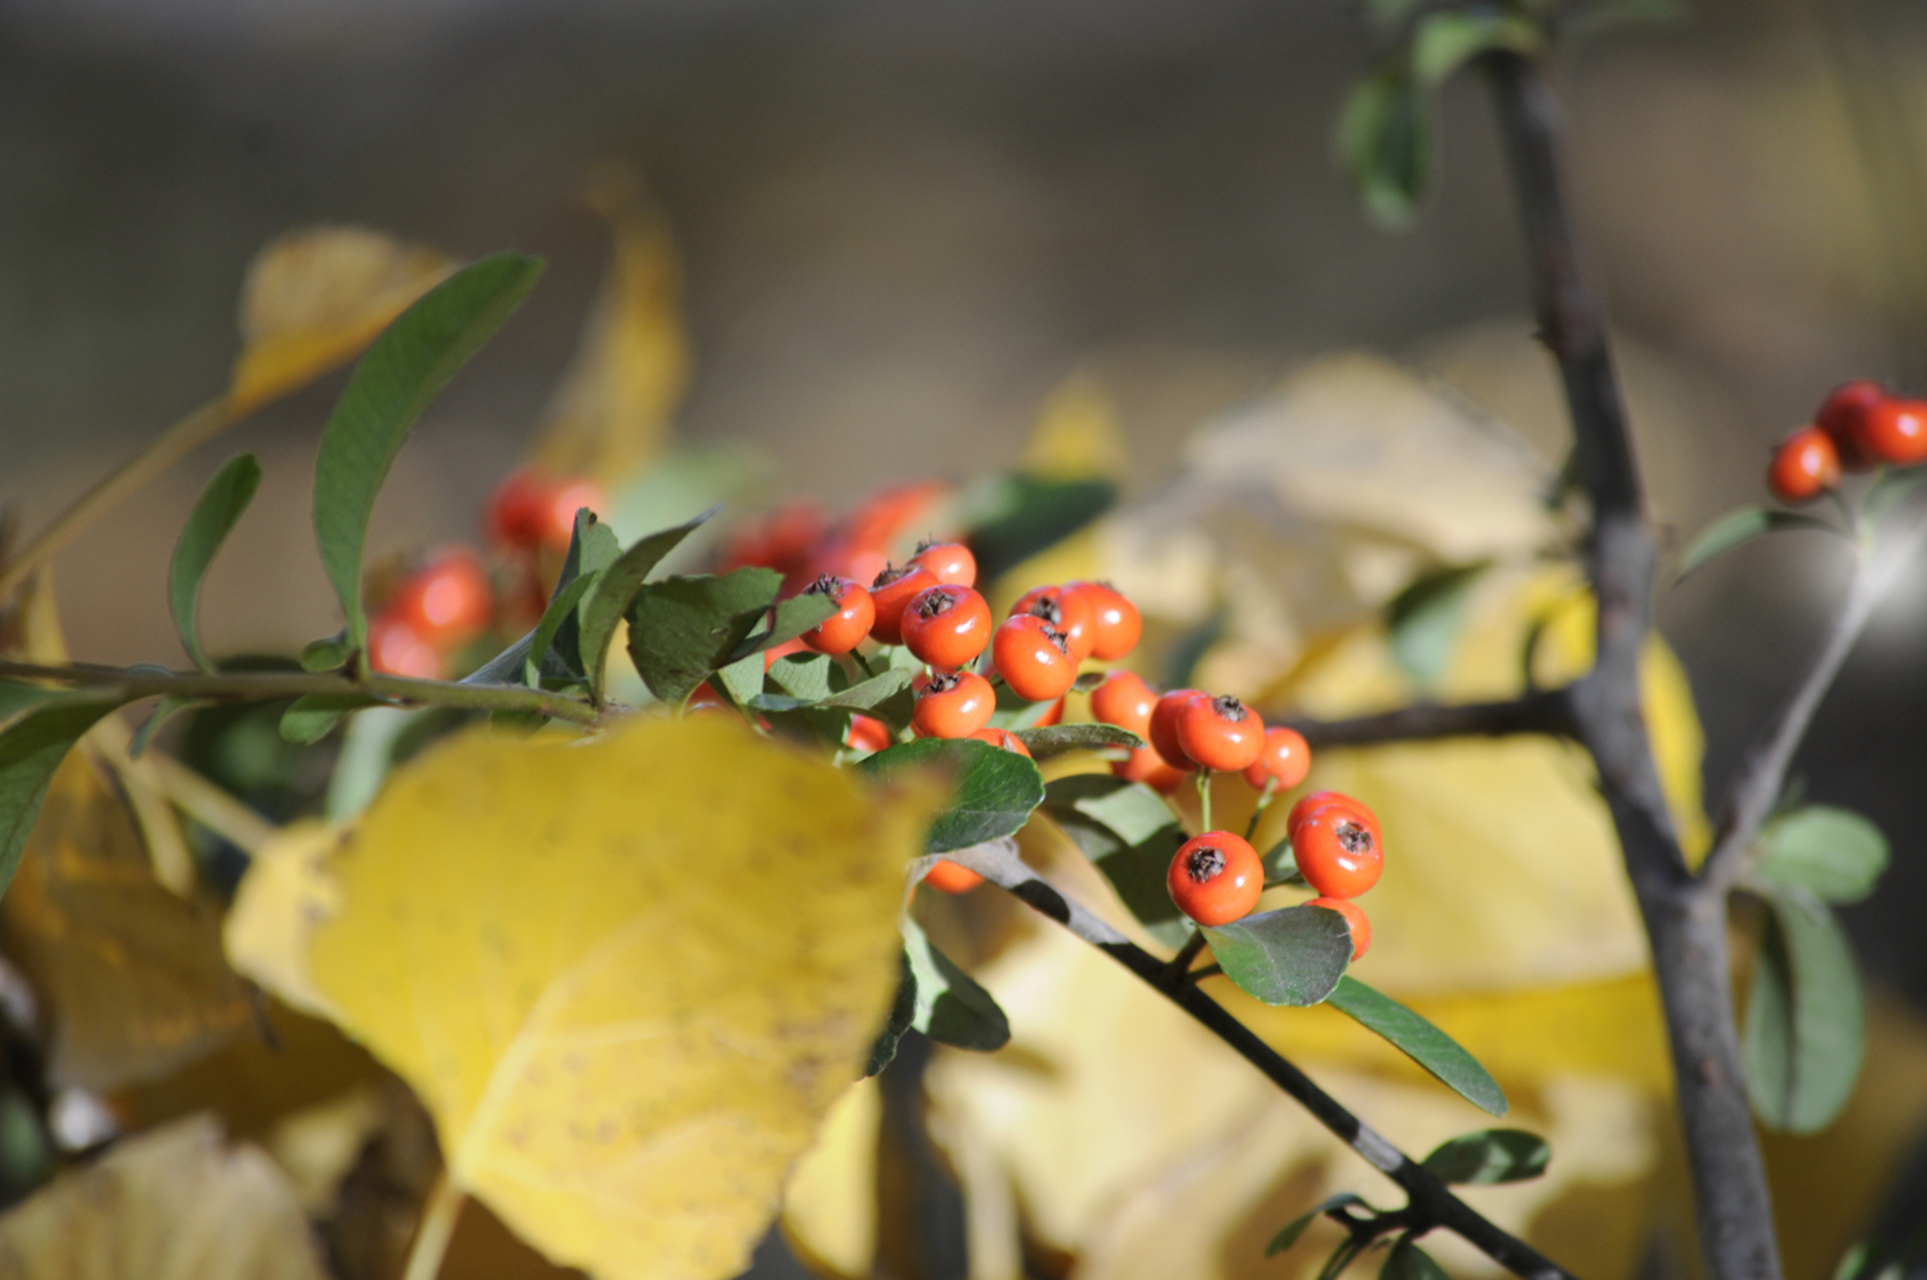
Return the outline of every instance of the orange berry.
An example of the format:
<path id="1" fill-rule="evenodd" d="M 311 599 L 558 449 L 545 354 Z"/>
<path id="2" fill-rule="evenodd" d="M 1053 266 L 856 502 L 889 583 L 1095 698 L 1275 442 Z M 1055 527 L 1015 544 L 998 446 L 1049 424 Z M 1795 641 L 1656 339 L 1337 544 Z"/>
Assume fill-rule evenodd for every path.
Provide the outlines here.
<path id="1" fill-rule="evenodd" d="M 1022 740 L 1013 733 L 1001 728 L 985 727 L 968 736 L 976 740 L 983 741 L 999 748 L 1030 758 L 1032 754 Z"/>
<path id="2" fill-rule="evenodd" d="M 991 611 L 981 596 L 969 587 L 938 584 L 919 592 L 901 614 L 900 629 L 904 644 L 912 654 L 933 667 L 959 669 L 976 658 L 989 642 L 993 627 Z"/>
<path id="3" fill-rule="evenodd" d="M 1179 744 L 1185 754 L 1203 768 L 1221 771 L 1240 771 L 1258 759 L 1263 747 L 1264 729 L 1261 718 L 1233 696 L 1223 696 L 1190 699 L 1178 713 L 1175 729 Z"/>
<path id="4" fill-rule="evenodd" d="M 1868 452 L 1881 461 L 1900 467 L 1910 467 L 1927 460 L 1927 401 L 1888 398 L 1874 405 L 1866 414 L 1862 422 L 1861 438 Z"/>
<path id="5" fill-rule="evenodd" d="M 1183 844 L 1174 856 L 1167 874 L 1167 887 L 1174 903 L 1189 917 L 1203 926 L 1218 926 L 1238 920 L 1253 910 L 1263 890 L 1264 872 L 1261 860 L 1251 845 L 1236 834 L 1216 830 L 1196 837 Z"/>
<path id="6" fill-rule="evenodd" d="M 1795 504 L 1812 500 L 1827 490 L 1837 487 L 1841 477 L 1841 464 L 1832 438 L 1818 428 L 1809 427 L 1796 432 L 1778 447 L 1769 468 L 1768 483 L 1773 494 L 1783 502 Z"/>
<path id="7" fill-rule="evenodd" d="M 1309 900 L 1306 905 L 1318 907 L 1335 911 L 1345 918 L 1353 943 L 1352 961 L 1360 959 L 1369 948 L 1371 941 L 1371 926 L 1364 912 L 1354 903 L 1345 899 L 1321 896 Z"/>
<path id="8" fill-rule="evenodd" d="M 969 671 L 957 671 L 920 678 L 916 683 L 918 693 L 912 717 L 912 726 L 919 736 L 952 739 L 970 737 L 987 724 L 995 710 L 995 691 L 985 677 Z"/>
<path id="9" fill-rule="evenodd" d="M 1076 663 L 1065 650 L 1065 637 L 1039 617 L 1028 614 L 1018 614 L 1007 619 L 997 628 L 992 641 L 993 660 L 997 671 L 1009 688 L 1020 697 L 1033 702 L 1054 701 L 1067 693 L 1076 678 Z"/>
<path id="10" fill-rule="evenodd" d="M 1263 789 L 1269 781 L 1275 780 L 1279 791 L 1291 790 L 1303 782 L 1311 767 L 1311 751 L 1304 738 L 1296 731 L 1285 726 L 1267 728 L 1259 758 L 1244 770 L 1244 778 L 1254 788 Z"/>
<path id="11" fill-rule="evenodd" d="M 407 620 L 390 614 L 384 614 L 371 621 L 368 631 L 366 651 L 369 665 L 375 671 L 406 677 L 431 680 L 441 679 L 445 675 L 443 660 L 439 652 L 422 638 Z"/>
<path id="12" fill-rule="evenodd" d="M 940 584 L 974 587 L 977 568 L 974 554 L 963 544 L 952 542 L 933 542 L 927 540 L 919 543 L 909 563 L 928 569 Z"/>
<path id="13" fill-rule="evenodd" d="M 1299 874 L 1322 896 L 1350 899 L 1365 893 L 1378 881 L 1383 866 L 1383 850 L 1376 823 L 1356 802 L 1330 803 L 1310 811 L 1290 832 L 1291 846 Z"/>
<path id="14" fill-rule="evenodd" d="M 402 583 L 387 611 L 409 625 L 422 642 L 443 653 L 464 643 L 490 627 L 494 616 L 494 587 L 478 556 L 464 547 L 443 553 Z"/>
<path id="15" fill-rule="evenodd" d="M 882 751 L 893 745 L 893 738 L 887 726 L 880 720 L 860 714 L 852 716 L 846 739 L 846 745 L 852 749 L 873 752 Z"/>
<path id="16" fill-rule="evenodd" d="M 941 859 L 932 865 L 924 877 L 923 882 L 945 893 L 956 895 L 968 892 L 984 882 L 984 876 L 948 859 Z"/>
<path id="17" fill-rule="evenodd" d="M 1142 625 L 1140 612 L 1132 602 L 1106 582 L 1072 582 L 1067 588 L 1083 596 L 1093 609 L 1093 641 L 1090 656 L 1102 661 L 1117 661 L 1134 650 L 1141 636 Z"/>
<path id="18" fill-rule="evenodd" d="M 817 577 L 805 590 L 805 594 L 827 595 L 838 611 L 799 637 L 806 646 L 819 653 L 839 654 L 851 651 L 870 633 L 874 622 L 875 606 L 869 592 L 854 580 L 825 574 Z"/>
<path id="19" fill-rule="evenodd" d="M 1140 676 L 1128 670 L 1112 672 L 1091 694 L 1091 711 L 1099 722 L 1115 725 L 1143 737 L 1148 733 L 1153 709 L 1158 701 L 1157 696 Z"/>
<path id="20" fill-rule="evenodd" d="M 1149 725 L 1149 736 L 1152 744 L 1163 759 L 1174 768 L 1187 772 L 1193 771 L 1197 766 L 1184 751 L 1177 734 L 1178 717 L 1192 700 L 1208 697 L 1202 691 L 1191 689 L 1171 690 L 1163 695 L 1154 706 Z"/>
<path id="21" fill-rule="evenodd" d="M 1081 593 L 1062 586 L 1044 586 L 1033 589 L 1018 599 L 1011 612 L 1012 617 L 1028 615 L 1039 618 L 1066 636 L 1065 648 L 1075 662 L 1080 662 L 1091 655 L 1095 638 L 1095 611 L 1090 600 Z"/>
<path id="22" fill-rule="evenodd" d="M 1829 393 L 1816 415 L 1815 425 L 1831 438 L 1843 468 L 1851 473 L 1871 470 L 1878 460 L 1867 451 L 1864 434 L 1866 415 L 1878 404 L 1888 398 L 1885 388 L 1873 381 L 1862 380 L 1844 383 Z"/>
<path id="23" fill-rule="evenodd" d="M 938 585 L 928 569 L 912 565 L 901 566 L 888 565 L 874 577 L 870 591 L 875 611 L 870 633 L 880 644 L 893 645 L 902 643 L 901 626 L 904 612 L 915 597 L 928 588 Z"/>
<path id="24" fill-rule="evenodd" d="M 1111 767 L 1113 775 L 1129 782 L 1142 783 L 1165 795 L 1173 794 L 1188 776 L 1166 762 L 1153 746 L 1133 749 L 1125 760 L 1113 763 Z"/>

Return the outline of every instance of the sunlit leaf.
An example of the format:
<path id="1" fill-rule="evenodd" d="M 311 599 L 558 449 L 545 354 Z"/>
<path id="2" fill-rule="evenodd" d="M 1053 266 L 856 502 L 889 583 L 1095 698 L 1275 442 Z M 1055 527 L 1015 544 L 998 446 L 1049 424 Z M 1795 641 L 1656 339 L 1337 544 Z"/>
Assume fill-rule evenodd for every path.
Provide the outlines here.
<path id="1" fill-rule="evenodd" d="M 228 461 L 208 483 L 190 513 L 174 549 L 168 577 L 169 606 L 184 647 L 195 665 L 206 672 L 214 669 L 201 644 L 197 624 L 197 604 L 202 581 L 216 553 L 252 499 L 262 474 L 258 463 L 251 454 L 242 453 Z"/>
<path id="2" fill-rule="evenodd" d="M 1865 1002 L 1851 946 L 1829 908 L 1814 900 L 1799 901 L 1792 892 L 1780 891 L 1766 897 L 1771 910 L 1762 937 L 1746 1012 L 1743 1047 L 1748 1090 L 1757 1117 L 1769 1128 L 1792 1133 L 1814 1133 L 1826 1127 L 1844 1107 L 1858 1079 L 1865 1052 Z"/>
<path id="3" fill-rule="evenodd" d="M 1111 748 L 1138 748 L 1145 743 L 1135 734 L 1114 725 L 1088 723 L 1028 728 L 1017 730 L 1016 735 L 1027 747 L 1035 758 L 1043 758 L 1072 751 Z"/>
<path id="4" fill-rule="evenodd" d="M 1760 834 L 1760 858 L 1754 874 L 1778 884 L 1803 888 L 1826 902 L 1856 903 L 1869 895 L 1889 862 L 1889 845 L 1880 830 L 1865 818 L 1848 810 L 1823 806 L 1808 806 L 1770 821 Z"/>
<path id="5" fill-rule="evenodd" d="M 924 739 L 883 750 L 861 762 L 860 771 L 877 778 L 889 778 L 913 771 L 929 770 L 949 783 L 949 800 L 927 832 L 926 852 L 949 852 L 1016 833 L 1044 798 L 1044 786 L 1036 765 L 1029 759 L 978 740 Z"/>
<path id="6" fill-rule="evenodd" d="M 1326 1002 L 1389 1041 L 1442 1082 L 1490 1114 L 1501 1116 L 1509 1109 L 1503 1092 L 1482 1065 L 1440 1029 L 1408 1008 L 1352 977 L 1342 977 Z"/>
<path id="7" fill-rule="evenodd" d="M 365 641 L 361 572 L 368 523 L 377 495 L 411 427 L 443 387 L 508 318 L 531 289 L 542 268 L 538 260 L 519 254 L 501 253 L 468 266 L 426 294 L 383 331 L 358 364 L 323 431 L 314 484 L 313 521 L 323 565 L 346 614 L 349 634 L 359 643 Z"/>
<path id="8" fill-rule="evenodd" d="M 1681 555 L 1675 583 L 1682 581 L 1719 555 L 1765 534 L 1790 529 L 1819 530 L 1841 535 L 1841 530 L 1829 521 L 1805 513 L 1757 506 L 1748 506 L 1730 512 L 1716 520 L 1693 538 Z"/>
<path id="9" fill-rule="evenodd" d="M 1544 1140 L 1532 1133 L 1514 1129 L 1492 1129 L 1461 1135 L 1441 1144 L 1424 1158 L 1423 1165 L 1443 1182 L 1458 1185 L 1487 1185 L 1520 1181 L 1540 1176 L 1550 1162 L 1551 1152 Z"/>
<path id="10" fill-rule="evenodd" d="M 721 507 L 713 506 L 684 523 L 643 537 L 623 552 L 600 575 L 594 593 L 580 606 L 580 656 L 592 690 L 601 693 L 607 654 L 616 626 L 631 606 L 646 579 L 664 557 L 676 548 L 689 534 L 713 517 Z"/>
<path id="11" fill-rule="evenodd" d="M 1351 960 L 1353 946 L 1348 925 L 1340 913 L 1304 905 L 1251 914 L 1230 924 L 1204 928 L 1214 958 L 1227 976 L 1243 990 L 1267 1004 L 1299 1007 L 1317 1004 L 1332 995 Z"/>
<path id="12" fill-rule="evenodd" d="M 1172 948 L 1182 944 L 1195 928 L 1171 900 L 1166 884 L 1168 866 L 1187 836 L 1166 801 L 1150 788 L 1105 775 L 1073 775 L 1049 783 L 1044 811 L 1103 874 L 1129 910 L 1156 940 Z"/>
<path id="13" fill-rule="evenodd" d="M 643 587 L 630 606 L 629 653 L 651 694 L 671 705 L 681 704 L 700 683 L 735 658 L 738 646 L 759 624 L 780 590 L 783 575 L 767 568 L 743 568 L 722 576 L 698 575 L 675 577 Z"/>

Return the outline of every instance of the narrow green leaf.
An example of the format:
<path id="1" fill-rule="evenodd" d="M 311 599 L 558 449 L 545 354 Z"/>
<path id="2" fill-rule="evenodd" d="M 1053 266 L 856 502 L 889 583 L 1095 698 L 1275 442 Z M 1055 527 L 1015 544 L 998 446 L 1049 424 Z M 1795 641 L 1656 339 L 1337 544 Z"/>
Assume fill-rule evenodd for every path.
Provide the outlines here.
<path id="1" fill-rule="evenodd" d="M 1490 569 L 1492 561 L 1487 559 L 1465 564 L 1444 566 L 1423 572 L 1389 602 L 1384 613 L 1389 647 L 1400 668 L 1420 686 L 1434 686 L 1446 673 L 1460 635 L 1468 601 L 1480 578 Z"/>
<path id="2" fill-rule="evenodd" d="M 1849 942 L 1828 907 L 1802 895 L 1783 891 L 1767 895 L 1770 914 L 1755 969 L 1743 1036 L 1743 1053 L 1749 1093 L 1757 1116 L 1770 1129 L 1799 1134 L 1814 1133 L 1828 1126 L 1846 1103 L 1859 1076 L 1865 1049 L 1865 1002 Z"/>
<path id="3" fill-rule="evenodd" d="M 1429 186 L 1431 155 L 1429 106 L 1423 91 L 1403 63 L 1395 60 L 1359 81 L 1346 100 L 1338 124 L 1336 150 L 1343 167 L 1348 171 L 1368 216 L 1383 228 L 1399 229 L 1409 225 Z"/>
<path id="4" fill-rule="evenodd" d="M 284 740 L 297 745 L 311 745 L 327 737 L 348 713 L 380 704 L 379 700 L 353 694 L 333 695 L 310 694 L 296 699 L 283 713 L 279 723 L 279 732 Z"/>
<path id="5" fill-rule="evenodd" d="M 1845 536 L 1839 527 L 1821 518 L 1804 513 L 1749 505 L 1733 511 L 1717 519 L 1695 536 L 1682 554 L 1674 585 L 1683 581 L 1716 556 L 1765 534 L 1788 529 L 1815 529 Z"/>
<path id="6" fill-rule="evenodd" d="M 1103 874 L 1129 910 L 1159 943 L 1175 948 L 1193 933 L 1194 925 L 1173 905 L 1165 881 L 1172 858 L 1187 837 L 1167 803 L 1148 787 L 1103 775 L 1073 775 L 1049 783 L 1043 811 Z"/>
<path id="7" fill-rule="evenodd" d="M 1322 1002 L 1333 993 L 1350 962 L 1353 946 L 1347 922 L 1338 912 L 1302 905 L 1249 915 L 1228 925 L 1204 928 L 1215 959 L 1229 979 L 1257 999 L 1274 1006 L 1306 1007 Z"/>
<path id="8" fill-rule="evenodd" d="M 1322 1266 L 1318 1274 L 1317 1280 L 1333 1280 L 1347 1269 L 1368 1246 L 1364 1240 L 1353 1237 L 1340 1242 Z"/>
<path id="9" fill-rule="evenodd" d="M 76 741 L 121 703 L 115 700 L 61 699 L 23 716 L 0 733 L 0 895 L 9 887 L 55 771 Z"/>
<path id="10" fill-rule="evenodd" d="M 1889 863 L 1889 844 L 1879 829 L 1863 817 L 1848 810 L 1823 806 L 1808 806 L 1774 820 L 1763 829 L 1760 839 L 1760 859 L 1753 874 L 1778 884 L 1801 887 L 1825 901 L 1836 903 L 1859 902 L 1869 895 Z"/>
<path id="11" fill-rule="evenodd" d="M 614 532 L 587 508 L 579 508 L 575 514 L 570 547 L 551 600 L 582 578 L 597 578 L 617 560 L 623 550 Z M 586 682 L 590 664 L 584 659 L 581 626 L 582 603 L 562 612 L 550 646 L 545 649 L 536 649 L 535 638 L 531 636 L 531 653 L 539 659 L 544 674 L 559 670 Z"/>
<path id="12" fill-rule="evenodd" d="M 145 751 L 160 728 L 181 711 L 204 704 L 193 699 L 170 696 L 161 697 L 147 717 L 135 731 L 130 740 L 127 751 L 130 758 L 139 758 Z"/>
<path id="13" fill-rule="evenodd" d="M 5 724 L 21 714 L 49 702 L 74 699 L 75 695 L 49 687 L 0 681 L 0 726 Z"/>
<path id="14" fill-rule="evenodd" d="M 979 581 L 989 583 L 1009 569 L 1078 532 L 1107 511 L 1117 501 L 1116 485 L 1100 480 L 1061 480 L 1016 473 L 990 480 L 978 491 L 965 497 L 962 503 L 967 509 L 968 530 L 964 540 L 976 559 Z"/>
<path id="15" fill-rule="evenodd" d="M 1461 1135 L 1443 1143 L 1423 1159 L 1422 1164 L 1443 1182 L 1458 1185 L 1488 1185 L 1521 1181 L 1541 1176 L 1549 1164 L 1552 1151 L 1542 1139 L 1526 1131 L 1513 1129 L 1491 1129 Z"/>
<path id="16" fill-rule="evenodd" d="M 1327 1002 L 1392 1043 L 1442 1082 L 1491 1115 L 1503 1116 L 1509 1108 L 1503 1092 L 1482 1065 L 1445 1033 L 1416 1013 L 1349 975 L 1341 979 Z"/>
<path id="17" fill-rule="evenodd" d="M 505 252 L 485 258 L 455 273 L 408 308 L 373 342 L 356 366 L 323 431 L 314 484 L 313 523 L 324 567 L 346 614 L 348 633 L 358 648 L 365 643 L 367 626 L 361 595 L 361 576 L 368 522 L 378 493 L 411 427 L 450 379 L 501 326 L 529 292 L 542 268 L 538 259 Z"/>
<path id="18" fill-rule="evenodd" d="M 1336 1209 L 1357 1206 L 1372 1210 L 1372 1206 L 1356 1194 L 1347 1192 L 1333 1195 L 1308 1212 L 1292 1220 L 1273 1237 L 1266 1247 L 1265 1256 L 1270 1257 L 1290 1249 L 1318 1217 L 1325 1215 Z"/>
<path id="19" fill-rule="evenodd" d="M 214 669 L 199 641 L 197 622 L 198 597 L 203 579 L 218 550 L 251 501 L 261 478 L 260 466 L 252 454 L 242 453 L 229 460 L 207 484 L 189 515 L 175 546 L 168 575 L 168 595 L 171 613 L 185 649 L 197 668 L 211 673 Z"/>
<path id="20" fill-rule="evenodd" d="M 1091 723 L 1028 728 L 1015 731 L 1015 735 L 1024 743 L 1034 757 L 1040 759 L 1072 751 L 1111 748 L 1137 748 L 1144 745 L 1143 740 L 1136 735 L 1117 726 Z"/>
<path id="21" fill-rule="evenodd" d="M 345 630 L 332 636 L 309 642 L 302 650 L 299 656 L 299 664 L 303 670 L 315 673 L 339 669 L 346 664 L 353 651 Z"/>
<path id="22" fill-rule="evenodd" d="M 1449 1276 L 1432 1257 L 1416 1244 L 1410 1236 L 1401 1237 L 1391 1249 L 1380 1271 L 1380 1280 L 1450 1280 Z"/>
<path id="23" fill-rule="evenodd" d="M 681 704 L 704 680 L 732 660 L 738 646 L 755 629 L 780 590 L 783 575 L 768 568 L 743 568 L 722 576 L 696 575 L 671 578 L 641 587 L 630 608 L 629 653 L 645 683 L 656 697 L 673 706 Z"/>
<path id="24" fill-rule="evenodd" d="M 1530 21 L 1513 14 L 1489 12 L 1474 13 L 1447 11 L 1425 15 L 1415 26 L 1411 40 L 1411 64 L 1414 75 L 1423 87 L 1436 90 L 1469 60 L 1490 50 L 1508 50 L 1528 54 L 1538 51 L 1545 42 L 1541 33 Z"/>
<path id="25" fill-rule="evenodd" d="M 542 672 L 549 659 L 559 633 L 564 625 L 574 619 L 577 605 L 599 582 L 600 573 L 590 573 L 558 586 L 537 626 L 530 634 L 529 643 L 523 658 L 523 682 L 532 688 L 542 688 Z"/>
<path id="26" fill-rule="evenodd" d="M 1034 761 L 977 740 L 925 739 L 888 748 L 865 759 L 858 767 L 873 777 L 886 777 L 902 769 L 935 767 L 949 771 L 953 788 L 950 806 L 938 814 L 926 838 L 926 852 L 939 853 L 965 848 L 1017 832 L 1045 797 L 1043 782 Z"/>
<path id="27" fill-rule="evenodd" d="M 646 536 L 629 547 L 602 572 L 595 592 L 580 606 L 580 656 L 593 693 L 599 698 L 602 690 L 608 649 L 617 625 L 634 603 L 647 577 L 663 559 L 692 532 L 713 517 L 721 508 L 718 503 L 682 524 Z"/>

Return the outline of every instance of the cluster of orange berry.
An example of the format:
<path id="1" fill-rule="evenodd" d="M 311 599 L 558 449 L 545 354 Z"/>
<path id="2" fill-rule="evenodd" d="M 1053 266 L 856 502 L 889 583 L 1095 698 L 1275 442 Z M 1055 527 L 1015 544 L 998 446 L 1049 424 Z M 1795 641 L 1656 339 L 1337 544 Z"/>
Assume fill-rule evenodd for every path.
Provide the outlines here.
<path id="1" fill-rule="evenodd" d="M 1795 432 L 1777 448 L 1768 471 L 1769 489 L 1782 501 L 1792 504 L 1807 502 L 1838 486 L 1844 472 L 1868 471 L 1881 464 L 1910 468 L 1927 460 L 1927 401 L 1893 396 L 1877 382 L 1862 380 L 1844 384 L 1832 390 L 1819 408 L 1814 423 Z"/>
<path id="2" fill-rule="evenodd" d="M 441 679 L 448 675 L 451 657 L 486 632 L 503 613 L 509 626 L 539 618 L 547 597 L 540 557 L 565 554 L 571 539 L 577 510 L 602 506 L 600 489 L 582 478 L 545 476 L 524 468 L 509 475 L 492 494 L 483 516 L 486 534 L 503 559 L 500 583 L 473 549 L 460 546 L 440 551 L 389 590 L 369 626 L 367 652 L 370 667 L 379 672 L 425 679 Z"/>

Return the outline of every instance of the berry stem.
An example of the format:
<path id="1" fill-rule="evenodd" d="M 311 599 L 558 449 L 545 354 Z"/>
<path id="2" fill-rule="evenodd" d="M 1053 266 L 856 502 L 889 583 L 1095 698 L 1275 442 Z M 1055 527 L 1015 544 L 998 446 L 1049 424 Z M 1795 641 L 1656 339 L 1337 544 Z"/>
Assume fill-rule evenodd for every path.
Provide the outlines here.
<path id="1" fill-rule="evenodd" d="M 1198 770 L 1196 783 L 1201 807 L 1201 831 L 1208 832 L 1215 830 L 1212 819 L 1211 779 L 1212 770 L 1201 768 Z"/>
<path id="2" fill-rule="evenodd" d="M 1276 777 L 1269 777 L 1255 805 L 1243 836 L 1248 843 L 1253 839 L 1264 814 L 1277 794 L 1278 788 L 1278 781 Z"/>

